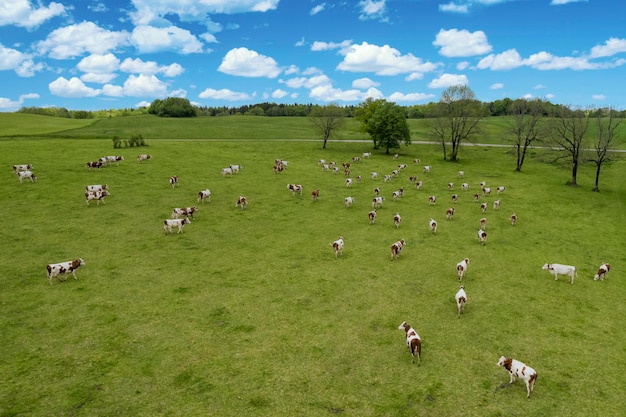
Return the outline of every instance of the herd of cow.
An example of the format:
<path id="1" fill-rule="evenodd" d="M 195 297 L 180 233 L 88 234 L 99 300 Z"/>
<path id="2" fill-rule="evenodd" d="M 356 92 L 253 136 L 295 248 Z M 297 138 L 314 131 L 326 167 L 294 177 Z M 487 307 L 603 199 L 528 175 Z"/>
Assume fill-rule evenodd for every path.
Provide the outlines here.
<path id="1" fill-rule="evenodd" d="M 525 382 L 528 398 L 534 388 L 537 372 L 520 361 L 502 356 L 496 365 L 505 367 L 510 374 L 510 384 L 519 378 Z M 164 233 L 182 233 L 185 225 L 190 223 L 199 207 L 174 208 L 170 218 L 163 221 Z M 46 266 L 49 283 L 52 285 L 54 279 L 62 280 L 63 275 L 70 274 L 76 279 L 76 269 L 86 264 L 82 258 L 69 261 L 49 264 Z M 404 322 L 398 327 L 405 332 L 407 345 L 414 361 L 417 356 L 419 367 L 421 360 L 421 338 L 413 327 Z M 95 200 L 98 205 L 110 194 L 108 184 L 86 185 L 85 192 L 86 205 Z M 559 275 L 568 276 L 572 285 L 577 272 L 574 266 L 551 263 L 543 266 L 543 270 L 548 270 L 557 280 Z M 118 165 L 125 159 L 121 156 L 106 156 L 94 161 L 87 162 L 87 168 L 91 171 L 114 163 Z M 369 223 L 374 224 L 378 209 L 382 207 L 386 197 L 380 196 L 380 187 L 375 187 L 372 202 L 372 209 L 368 214 Z M 21 184 L 25 178 L 35 182 L 37 178 L 33 173 L 31 164 L 13 165 L 13 169 Z M 460 285 L 455 295 L 458 319 L 463 314 L 468 299 L 464 285 Z M 405 238 L 391 244 L 391 260 L 397 260 L 406 244 Z M 466 273 L 470 262 L 469 258 L 465 258 L 456 264 L 457 277 L 460 283 Z M 336 259 L 343 254 L 345 239 L 341 236 L 331 243 Z M 477 236 L 483 246 L 486 242 L 486 218 L 481 218 Z M 611 267 L 609 263 L 604 263 L 599 268 L 593 279 L 603 281 Z M 343 163 L 346 188 L 350 188 L 353 182 L 350 163 Z M 407 168 L 407 164 L 400 164 L 388 175 L 384 175 L 384 183 L 388 182 L 399 175 L 400 171 Z M 324 171 L 341 172 L 335 163 L 320 159 L 319 163 Z M 198 191 L 197 202 L 203 204 L 211 201 L 211 193 L 209 189 Z M 242 165 L 231 165 L 221 170 L 222 177 L 239 173 Z M 303 192 L 303 185 L 289 183 L 286 188 L 293 194 L 301 196 Z M 277 158 L 274 164 L 274 173 L 280 173 L 286 169 L 288 162 Z M 417 176 L 409 176 L 409 182 L 418 190 L 422 189 L 423 181 L 417 181 Z M 239 196 L 234 207 L 247 208 L 248 201 L 245 196 Z M 429 229 L 432 234 L 437 234 L 437 221 L 430 217 Z M 395 202 L 404 195 L 404 188 L 401 187 L 392 193 Z M 401 218 L 400 213 L 394 213 L 393 222 L 396 229 L 400 228 Z M 169 180 L 170 188 L 179 186 L 179 176 L 172 176 Z M 490 195 L 491 188 L 481 181 L 480 186 L 483 195 Z M 370 157 L 371 153 L 363 153 L 362 157 L 354 157 L 351 163 L 357 163 Z M 344 198 L 344 207 L 351 207 L 356 199 L 350 196 Z M 455 212 L 455 208 L 451 207 L 446 210 L 446 220 L 451 220 Z M 138 163 L 150 160 L 152 155 L 142 154 L 137 157 Z M 316 189 L 310 193 L 314 202 L 319 198 L 320 190 Z M 437 199 L 436 195 L 429 195 L 428 202 L 432 205 L 436 204 Z M 516 226 L 517 216 L 514 212 L 510 217 L 511 225 Z M 506 186 L 498 186 L 496 189 L 498 196 L 506 190 Z M 494 211 L 500 209 L 500 199 L 493 202 Z M 425 174 L 431 172 L 432 167 L 427 165 L 422 168 Z M 460 188 L 466 192 L 470 187 L 468 183 L 463 183 Z M 481 202 L 480 209 L 484 214 L 488 205 Z M 374 180 L 379 177 L 378 172 L 372 172 L 370 176 Z M 481 194 L 475 193 L 474 202 L 479 202 Z M 452 201 L 456 202 L 459 198 L 458 194 L 452 194 Z M 362 181 L 361 175 L 355 177 L 357 184 Z M 464 171 L 459 171 L 457 175 L 461 179 L 464 175 Z M 454 185 L 451 181 L 448 185 L 448 190 L 452 190 Z M 412 162 L 416 165 L 421 162 L 418 158 Z M 393 156 L 397 161 L 398 155 Z"/>

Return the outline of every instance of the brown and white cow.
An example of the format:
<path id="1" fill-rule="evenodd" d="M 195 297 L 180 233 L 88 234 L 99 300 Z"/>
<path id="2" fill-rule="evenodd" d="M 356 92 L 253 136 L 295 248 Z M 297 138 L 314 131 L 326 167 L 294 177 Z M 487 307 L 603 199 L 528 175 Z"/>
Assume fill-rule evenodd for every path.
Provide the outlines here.
<path id="1" fill-rule="evenodd" d="M 483 218 L 480 219 L 480 229 L 484 231 L 485 229 L 486 231 L 486 225 L 487 219 L 483 217 Z"/>
<path id="2" fill-rule="evenodd" d="M 147 161 L 151 159 L 153 157 L 149 154 L 139 154 L 137 158 L 138 163 L 142 163 L 143 161 Z"/>
<path id="3" fill-rule="evenodd" d="M 430 218 L 429 222 L 429 226 L 432 233 L 435 234 L 436 234 L 437 230 L 437 222 L 432 218 Z"/>
<path id="4" fill-rule="evenodd" d="M 175 208 L 174 207 L 171 217 L 175 219 L 176 219 L 180 217 L 185 217 L 190 219 L 190 220 L 194 218 L 194 213 L 198 210 L 198 206 L 191 206 L 193 207 Z"/>
<path id="5" fill-rule="evenodd" d="M 421 339 L 420 337 L 413 327 L 412 327 L 404 321 L 397 329 L 405 331 L 406 335 L 406 342 L 412 356 L 412 364 L 417 355 L 418 361 L 418 366 L 420 366 L 421 358 Z"/>
<path id="6" fill-rule="evenodd" d="M 177 233 L 183 233 L 183 231 L 184 225 L 190 223 L 190 222 L 189 218 L 185 217 L 186 218 L 176 219 L 165 219 L 163 223 L 164 227 L 164 233 L 166 234 L 168 233 L 173 234 L 173 228 L 177 228 L 178 229 Z"/>
<path id="7" fill-rule="evenodd" d="M 303 186 L 299 184 L 287 184 L 287 187 L 288 189 L 292 194 L 293 195 L 297 194 L 302 195 L 303 190 Z"/>
<path id="8" fill-rule="evenodd" d="M 116 163 L 117 166 L 119 166 L 119 162 L 124 160 L 124 157 L 122 156 L 107 156 L 105 157 L 104 157 L 106 161 L 105 164 L 107 165 L 112 163 Z"/>
<path id="9" fill-rule="evenodd" d="M 239 196 L 239 197 L 235 205 L 235 207 L 241 207 L 243 211 L 244 210 L 248 207 L 247 206 L 248 202 L 246 197 L 244 196 Z"/>
<path id="10" fill-rule="evenodd" d="M 331 243 L 331 245 L 333 248 L 334 254 L 336 259 L 338 256 L 343 254 L 344 243 L 344 240 L 342 236 L 340 236 L 337 240 Z"/>
<path id="11" fill-rule="evenodd" d="M 393 243 L 391 246 L 391 258 L 392 260 L 397 259 L 400 255 L 405 244 L 405 241 L 406 240 L 402 239 Z"/>
<path id="12" fill-rule="evenodd" d="M 517 217 L 516 213 L 513 213 L 510 217 L 511 222 L 513 226 L 515 226 L 517 221 Z"/>
<path id="13" fill-rule="evenodd" d="M 352 206 L 355 201 L 355 200 L 353 197 L 349 196 L 344 198 L 344 206 L 347 208 L 351 206 Z"/>
<path id="14" fill-rule="evenodd" d="M 175 175 L 169 178 L 169 183 L 172 189 L 173 188 L 179 185 L 179 177 Z"/>
<path id="15" fill-rule="evenodd" d="M 67 273 L 72 273 L 75 279 L 77 279 L 75 272 L 75 270 L 81 266 L 86 265 L 82 258 L 78 259 L 59 263 L 49 264 L 47 266 L 48 277 L 50 285 L 52 285 L 52 280 L 56 277 L 59 281 L 63 281 L 59 277 Z"/>
<path id="16" fill-rule="evenodd" d="M 502 366 L 510 373 L 510 380 L 509 384 L 512 384 L 518 378 L 522 379 L 525 383 L 527 390 L 527 398 L 529 398 L 534 388 L 537 377 L 537 372 L 532 368 L 517 360 L 503 356 L 502 355 L 497 363 L 497 366 Z"/>
<path id="17" fill-rule="evenodd" d="M 197 202 L 202 202 L 203 204 L 206 202 L 210 202 L 211 198 L 211 193 L 209 189 L 205 189 L 198 192 Z"/>
<path id="18" fill-rule="evenodd" d="M 89 206 L 90 201 L 95 200 L 95 202 L 96 200 L 98 207 L 101 201 L 103 205 L 104 203 L 105 205 L 104 198 L 107 196 L 111 194 L 106 190 L 101 190 L 103 191 L 86 191 L 85 194 L 86 204 Z"/>
<path id="19" fill-rule="evenodd" d="M 103 165 L 104 164 L 100 161 L 91 161 L 86 164 L 89 171 L 90 171 L 94 168 L 100 169 Z"/>
<path id="20" fill-rule="evenodd" d="M 446 210 L 446 218 L 447 220 L 451 220 L 454 214 L 455 210 L 455 208 L 453 207 L 451 207 Z"/>
<path id="21" fill-rule="evenodd" d="M 480 241 L 482 245 L 485 245 L 487 236 L 487 233 L 483 230 L 479 229 L 477 233 L 479 241 Z"/>
<path id="22" fill-rule="evenodd" d="M 13 173 L 17 174 L 22 171 L 26 171 L 34 169 L 32 164 L 19 164 L 17 165 L 13 165 Z"/>
<path id="23" fill-rule="evenodd" d="M 469 258 L 464 258 L 463 260 L 457 263 L 456 268 L 457 272 L 458 280 L 461 281 L 467 271 L 468 267 L 468 265 L 470 262 Z"/>
<path id="24" fill-rule="evenodd" d="M 94 192 L 107 190 L 108 191 L 109 189 L 107 184 L 98 184 L 94 185 L 88 185 L 85 187 L 85 191 L 88 192 Z"/>
<path id="25" fill-rule="evenodd" d="M 399 213 L 396 213 L 393 218 L 394 225 L 396 228 L 397 229 L 399 228 L 401 221 L 401 217 Z"/>
<path id="26" fill-rule="evenodd" d="M 319 197 L 320 193 L 320 189 L 316 189 L 312 191 L 311 194 L 313 201 L 317 201 Z"/>
<path id="27" fill-rule="evenodd" d="M 377 214 L 376 210 L 373 210 L 369 212 L 368 213 L 369 224 L 371 225 L 375 223 L 376 216 Z"/>
<path id="28" fill-rule="evenodd" d="M 436 197 L 435 195 L 431 195 L 428 197 L 428 201 L 430 205 L 432 205 L 436 204 Z"/>
<path id="29" fill-rule="evenodd" d="M 32 182 L 36 182 L 37 178 L 32 171 L 28 170 L 24 170 L 26 171 L 20 171 L 17 173 L 20 184 L 22 184 L 24 179 L 28 179 Z"/>
<path id="30" fill-rule="evenodd" d="M 602 282 L 603 281 L 606 275 L 610 270 L 611 266 L 609 263 L 604 263 L 599 267 L 598 272 L 594 275 L 594 280 L 598 280 L 599 278 Z"/>

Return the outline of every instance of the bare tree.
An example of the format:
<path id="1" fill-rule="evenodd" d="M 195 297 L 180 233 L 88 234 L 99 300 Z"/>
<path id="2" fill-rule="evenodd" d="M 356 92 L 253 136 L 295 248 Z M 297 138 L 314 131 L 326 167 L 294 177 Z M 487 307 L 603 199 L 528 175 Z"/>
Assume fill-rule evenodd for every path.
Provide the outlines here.
<path id="1" fill-rule="evenodd" d="M 572 165 L 572 177 L 570 183 L 571 186 L 577 186 L 577 174 L 580 162 L 582 147 L 585 136 L 589 126 L 590 119 L 589 114 L 589 110 L 575 109 L 566 106 L 562 106 L 556 117 L 554 118 L 551 131 L 552 138 L 558 147 L 565 151 L 564 157 L 570 157 Z"/>
<path id="2" fill-rule="evenodd" d="M 444 160 L 447 159 L 447 152 L 446 145 L 449 141 L 452 147 L 450 161 L 457 161 L 460 144 L 464 141 L 469 139 L 479 132 L 478 125 L 483 114 L 481 103 L 476 100 L 473 91 L 466 85 L 456 85 L 447 88 L 442 94 L 441 98 L 436 107 L 435 118 L 431 126 L 431 130 L 434 136 L 439 139 L 442 145 Z"/>
<path id="3" fill-rule="evenodd" d="M 531 100 L 518 99 L 514 101 L 511 106 L 510 115 L 510 129 L 513 135 L 514 145 L 517 155 L 516 171 L 521 171 L 528 148 L 535 142 L 540 140 L 540 135 L 542 122 L 543 106 L 541 99 Z"/>
<path id="4" fill-rule="evenodd" d="M 316 130 L 323 138 L 323 149 L 325 149 L 328 140 L 335 136 L 344 124 L 345 123 L 344 110 L 336 104 L 332 103 L 326 106 L 317 106 L 313 108 L 309 114 L 308 118 L 311 122 Z"/>
<path id="5" fill-rule="evenodd" d="M 596 166 L 595 184 L 593 190 L 595 192 L 599 192 L 599 180 L 601 168 L 604 163 L 611 161 L 611 155 L 610 151 L 615 143 L 614 141 L 622 120 L 617 118 L 616 111 L 612 108 L 600 109 L 596 112 L 595 118 L 598 136 L 597 140 L 594 144 L 594 148 L 595 152 L 591 160 Z"/>

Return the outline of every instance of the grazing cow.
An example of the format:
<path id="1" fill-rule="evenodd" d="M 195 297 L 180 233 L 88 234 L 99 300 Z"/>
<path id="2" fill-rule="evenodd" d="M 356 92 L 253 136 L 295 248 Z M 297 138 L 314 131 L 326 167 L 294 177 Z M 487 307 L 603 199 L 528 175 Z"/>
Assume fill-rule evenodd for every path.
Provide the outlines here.
<path id="1" fill-rule="evenodd" d="M 399 170 L 402 170 L 407 168 L 407 164 L 399 164 L 398 167 Z"/>
<path id="2" fill-rule="evenodd" d="M 149 154 L 141 154 L 137 156 L 137 159 L 138 163 L 142 163 L 143 161 L 147 161 L 151 159 L 153 157 Z"/>
<path id="3" fill-rule="evenodd" d="M 326 160 L 324 159 L 320 159 L 318 162 L 319 165 L 322 166 L 327 165 Z"/>
<path id="4" fill-rule="evenodd" d="M 506 187 L 504 186 L 498 186 L 496 190 L 497 190 L 497 194 L 499 194 L 505 191 Z"/>
<path id="5" fill-rule="evenodd" d="M 461 187 L 463 191 L 465 191 L 469 190 L 470 187 L 468 183 L 462 183 Z"/>
<path id="6" fill-rule="evenodd" d="M 422 161 L 419 159 L 414 159 L 413 162 L 416 166 L 418 164 Z"/>
<path id="7" fill-rule="evenodd" d="M 357 156 L 356 156 L 352 158 L 353 163 L 357 163 L 360 162 L 361 158 Z"/>
<path id="8" fill-rule="evenodd" d="M 555 263 L 545 264 L 542 268 L 543 270 L 547 270 L 551 272 L 555 277 L 555 281 L 558 280 L 558 275 L 565 275 L 569 276 L 571 285 L 573 284 L 575 276 L 577 276 L 577 272 L 575 266 L 566 265 Z"/>
<path id="9" fill-rule="evenodd" d="M 487 203 L 483 202 L 485 203 L 481 203 L 480 208 L 483 214 L 486 212 L 487 208 Z"/>
<path id="10" fill-rule="evenodd" d="M 210 202 L 211 198 L 211 193 L 209 189 L 205 189 L 198 192 L 197 202 L 202 202 L 203 204 L 206 202 Z"/>
<path id="11" fill-rule="evenodd" d="M 459 197 L 458 194 L 453 194 L 451 197 L 451 198 L 453 202 L 457 202 Z"/>
<path id="12" fill-rule="evenodd" d="M 500 200 L 495 200 L 493 204 L 493 209 L 497 211 L 498 209 L 499 211 L 500 205 Z"/>
<path id="13" fill-rule="evenodd" d="M 510 217 L 511 222 L 513 226 L 515 226 L 517 221 L 517 217 L 516 213 L 513 213 Z"/>
<path id="14" fill-rule="evenodd" d="M 396 213 L 394 216 L 393 220 L 395 228 L 397 229 L 399 228 L 401 221 L 401 217 L 399 213 Z"/>
<path id="15" fill-rule="evenodd" d="M 65 281 L 58 277 L 71 272 L 75 279 L 77 279 L 75 272 L 75 270 L 81 266 L 86 265 L 82 258 L 78 259 L 59 263 L 49 264 L 47 266 L 48 277 L 50 285 L 52 285 L 52 281 L 55 277 L 60 281 Z"/>
<path id="16" fill-rule="evenodd" d="M 378 208 L 382 207 L 383 201 L 384 203 L 385 197 L 383 196 L 376 196 L 372 201 L 372 208 Z"/>
<path id="17" fill-rule="evenodd" d="M 186 216 L 185 218 L 179 219 L 168 219 L 164 220 L 164 233 L 166 234 L 168 233 L 173 234 L 173 229 L 175 226 L 178 230 L 177 233 L 183 233 L 183 229 L 184 225 L 190 223 L 190 221 Z"/>
<path id="18" fill-rule="evenodd" d="M 455 183 L 452 182 L 448 183 L 448 187 L 447 185 L 448 190 L 452 190 L 454 186 L 454 184 Z"/>
<path id="19" fill-rule="evenodd" d="M 348 187 L 348 188 L 352 186 L 352 182 L 353 182 L 351 178 L 346 178 L 345 183 L 346 187 Z"/>
<path id="20" fill-rule="evenodd" d="M 329 171 L 330 167 L 328 164 L 323 164 L 322 166 L 322 170 L 325 171 Z"/>
<path id="21" fill-rule="evenodd" d="M 368 152 L 364 152 L 362 155 L 362 158 L 369 158 L 371 155 L 372 154 Z"/>
<path id="22" fill-rule="evenodd" d="M 399 200 L 397 199 L 403 196 L 403 188 L 398 189 L 400 190 L 395 191 L 392 193 L 392 197 L 394 201 L 395 201 Z"/>
<path id="23" fill-rule="evenodd" d="M 179 185 L 179 177 L 175 175 L 169 178 L 169 183 L 172 189 L 173 188 Z"/>
<path id="24" fill-rule="evenodd" d="M 109 195 L 109 193 L 106 189 L 102 191 L 89 191 L 85 192 L 85 195 L 86 203 L 89 207 L 89 202 L 92 200 L 98 201 L 97 202 L 98 207 L 101 201 L 105 205 L 104 198 Z"/>
<path id="25" fill-rule="evenodd" d="M 369 224 L 371 225 L 375 223 L 376 216 L 377 214 L 376 210 L 373 210 L 369 212 L 368 213 Z"/>
<path id="26" fill-rule="evenodd" d="M 399 154 L 394 154 L 393 157 L 394 162 L 396 160 L 398 160 L 399 156 Z"/>
<path id="27" fill-rule="evenodd" d="M 351 206 L 354 202 L 355 201 L 354 198 L 349 196 L 344 198 L 344 205 L 346 208 Z"/>
<path id="28" fill-rule="evenodd" d="M 480 187 L 481 189 L 485 187 L 486 186 L 486 182 L 485 181 L 481 181 L 483 182 L 480 182 Z"/>
<path id="29" fill-rule="evenodd" d="M 377 179 L 378 177 L 378 173 L 376 172 L 371 172 L 371 178 L 373 179 Z"/>
<path id="30" fill-rule="evenodd" d="M 230 165 L 229 168 L 231 168 L 232 172 L 235 173 L 239 173 L 239 172 L 242 168 L 242 166 L 237 164 L 233 165 Z"/>
<path id="31" fill-rule="evenodd" d="M 384 175 L 384 180 L 382 180 L 386 183 L 390 181 L 391 181 L 392 177 L 392 175 Z"/>
<path id="32" fill-rule="evenodd" d="M 26 171 L 20 171 L 17 173 L 20 184 L 22 184 L 24 179 L 30 179 L 31 182 L 36 182 L 37 178 L 34 174 L 34 173 L 29 170 L 24 170 Z"/>
<path id="33" fill-rule="evenodd" d="M 350 176 L 351 172 L 350 169 L 346 168 L 345 170 L 344 168 L 344 176 L 346 176 L 346 177 Z"/>
<path id="34" fill-rule="evenodd" d="M 311 194 L 313 201 L 317 201 L 319 197 L 320 193 L 320 189 L 316 189 L 312 191 Z"/>
<path id="35" fill-rule="evenodd" d="M 457 313 L 459 319 L 461 317 L 459 316 L 463 313 L 465 304 L 467 301 L 467 296 L 463 286 L 462 284 L 459 288 L 458 292 L 456 293 L 455 298 L 457 306 Z"/>
<path id="36" fill-rule="evenodd" d="M 416 189 L 421 190 L 423 186 L 423 181 L 420 181 L 416 182 Z"/>
<path id="37" fill-rule="evenodd" d="M 379 187 L 375 187 L 374 190 L 375 197 L 376 195 L 377 197 L 380 193 L 380 189 Z"/>
<path id="38" fill-rule="evenodd" d="M 19 164 L 17 165 L 13 165 L 13 173 L 17 174 L 18 172 L 31 170 L 33 169 L 33 165 L 31 164 Z"/>
<path id="39" fill-rule="evenodd" d="M 487 236 L 486 232 L 483 230 L 479 229 L 477 233 L 478 237 L 479 240 L 482 245 L 485 245 Z"/>
<path id="40" fill-rule="evenodd" d="M 485 229 L 486 231 L 486 223 L 487 219 L 483 217 L 483 218 L 480 219 L 480 229 L 484 231 Z"/>
<path id="41" fill-rule="evenodd" d="M 425 173 L 429 173 L 431 170 L 431 166 L 429 165 L 423 167 L 423 172 Z"/>
<path id="42" fill-rule="evenodd" d="M 474 200 L 475 202 L 479 202 L 480 198 L 480 195 L 477 193 L 475 193 L 474 196 Z"/>
<path id="43" fill-rule="evenodd" d="M 302 195 L 303 189 L 302 185 L 296 184 L 287 184 L 287 187 L 293 195 L 297 194 Z"/>
<path id="44" fill-rule="evenodd" d="M 434 205 L 436 202 L 436 196 L 434 195 L 432 195 L 428 197 L 428 200 L 430 205 Z"/>
<path id="45" fill-rule="evenodd" d="M 336 174 L 338 174 L 340 170 L 340 168 L 336 166 L 334 167 L 333 168 L 333 172 Z"/>
<path id="46" fill-rule="evenodd" d="M 344 241 L 342 236 L 340 236 L 337 240 L 331 243 L 332 248 L 333 247 L 335 257 L 337 260 L 338 255 L 343 255 Z"/>
<path id="47" fill-rule="evenodd" d="M 399 174 L 399 170 L 393 170 L 391 173 L 392 177 L 397 177 Z"/>
<path id="48" fill-rule="evenodd" d="M 458 171 L 457 176 L 459 178 L 465 177 L 464 176 L 464 171 Z"/>
<path id="49" fill-rule="evenodd" d="M 485 195 L 487 195 L 491 193 L 491 188 L 489 187 L 483 187 L 482 190 Z"/>
<path id="50" fill-rule="evenodd" d="M 418 177 L 416 176 L 410 176 L 409 178 L 409 182 L 413 184 L 417 181 Z"/>
<path id="51" fill-rule="evenodd" d="M 404 245 L 405 245 L 405 241 L 406 240 L 402 239 L 391 245 L 391 258 L 392 260 L 397 259 L 400 255 Z"/>
<path id="52" fill-rule="evenodd" d="M 274 173 L 278 173 L 282 172 L 285 168 L 283 164 L 281 162 L 277 160 L 278 161 L 274 163 L 273 169 Z M 225 174 L 223 169 L 222 173 L 223 177 L 225 175 L 227 175 L 227 173 Z"/>
<path id="53" fill-rule="evenodd" d="M 603 281 L 606 275 L 610 270 L 611 267 L 609 263 L 604 263 L 599 267 L 598 272 L 597 272 L 594 277 L 594 281 L 599 279 Z"/>
<path id="54" fill-rule="evenodd" d="M 85 191 L 89 192 L 90 191 L 94 192 L 99 191 L 109 190 L 108 185 L 106 184 L 99 184 L 97 185 L 88 185 L 85 187 Z"/>
<path id="55" fill-rule="evenodd" d="M 221 170 L 221 175 L 224 177 L 228 176 L 233 174 L 233 172 L 232 168 L 228 167 L 226 167 Z"/>
<path id="56" fill-rule="evenodd" d="M 454 207 L 450 207 L 450 208 L 446 210 L 446 218 L 447 220 L 451 220 L 453 216 L 455 211 Z"/>
<path id="57" fill-rule="evenodd" d="M 124 157 L 122 156 L 107 156 L 103 158 L 107 159 L 106 160 L 106 165 L 115 162 L 117 166 L 119 166 L 119 162 L 124 160 Z"/>
<path id="58" fill-rule="evenodd" d="M 429 222 L 429 226 L 432 233 L 436 234 L 437 230 L 437 223 L 434 219 L 430 218 Z"/>
<path id="59" fill-rule="evenodd" d="M 241 207 L 243 211 L 244 210 L 247 208 L 247 203 L 248 205 L 247 198 L 244 196 L 239 196 L 239 197 L 236 203 L 235 207 Z"/>
<path id="60" fill-rule="evenodd" d="M 174 208 L 171 217 L 175 219 L 179 218 L 180 217 L 185 217 L 190 219 L 190 220 L 194 218 L 194 214 L 198 209 L 197 205 L 192 207 L 176 208 Z"/>
<path id="61" fill-rule="evenodd" d="M 100 169 L 103 165 L 103 163 L 102 162 L 98 160 L 99 161 L 91 161 L 86 164 L 89 171 L 91 171 L 93 167 L 94 168 Z"/>
<path id="62" fill-rule="evenodd" d="M 351 165 L 352 164 L 345 162 L 347 163 L 342 163 L 342 167 L 345 169 L 343 170 L 348 169 L 349 169 Z"/>
<path id="63" fill-rule="evenodd" d="M 406 334 L 406 342 L 412 356 L 412 362 L 413 364 L 416 355 L 418 359 L 418 366 L 420 366 L 421 358 L 421 339 L 417 332 L 408 324 L 404 320 L 401 325 L 397 328 L 400 330 L 404 330 Z"/>
<path id="64" fill-rule="evenodd" d="M 466 258 L 459 262 L 456 264 L 457 275 L 460 282 L 466 273 L 470 262 L 469 258 Z"/>
<path id="65" fill-rule="evenodd" d="M 363 176 L 359 175 L 356 177 L 356 181 L 359 183 L 361 183 L 362 177 Z"/>
<path id="66" fill-rule="evenodd" d="M 509 384 L 512 384 L 516 379 L 521 378 L 525 383 L 527 390 L 527 398 L 530 398 L 531 393 L 534 389 L 535 383 L 537 379 L 537 372 L 532 368 L 517 360 L 503 356 L 502 355 L 497 363 L 497 366 L 502 366 L 510 373 L 510 380 Z"/>

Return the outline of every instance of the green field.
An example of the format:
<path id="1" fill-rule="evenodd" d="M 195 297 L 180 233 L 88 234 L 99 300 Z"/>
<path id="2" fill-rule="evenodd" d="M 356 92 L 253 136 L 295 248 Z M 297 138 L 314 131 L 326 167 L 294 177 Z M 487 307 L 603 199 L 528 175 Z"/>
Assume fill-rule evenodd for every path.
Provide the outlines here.
<path id="1" fill-rule="evenodd" d="M 461 150 L 459 163 L 442 162 L 438 145 L 402 146 L 398 162 L 364 142 L 333 142 L 323 151 L 319 142 L 292 141 L 308 134 L 264 136 L 255 140 L 202 140 L 179 128 L 177 137 L 157 139 L 146 133 L 148 147 L 114 149 L 103 121 L 67 131 L 69 139 L 37 137 L 0 140 L 0 205 L 6 223 L 0 232 L 0 258 L 4 273 L 0 304 L 0 416 L 484 416 L 623 416 L 626 381 L 622 365 L 626 357 L 624 262 L 626 215 L 626 163 L 620 159 L 603 169 L 599 193 L 592 193 L 594 169 L 588 164 L 580 170 L 578 188 L 564 185 L 571 175 L 567 167 L 551 164 L 547 151 L 534 150 L 521 173 L 514 172 L 515 160 L 506 147 L 468 147 Z M 210 188 L 213 201 L 203 205 L 181 235 L 164 235 L 162 224 L 174 207 L 195 205 L 198 190 Z M 529 401 L 522 381 L 508 387 L 508 373 L 495 365 L 500 355 L 513 356 L 538 370 L 538 381 Z M 368 150 L 373 157 L 352 166 L 352 177 L 363 175 L 362 182 L 346 189 L 343 176 L 320 170 L 318 159 L 346 162 Z M 78 278 L 48 285 L 45 265 L 79 257 L 87 263 L 77 271 Z M 482 180 L 491 186 L 506 185 L 499 212 L 491 208 L 496 195 L 482 197 L 490 206 L 484 216 L 472 198 Z M 396 328 L 405 319 L 423 339 L 422 365 L 412 364 L 403 333 Z M 471 262 L 463 282 L 469 299 L 464 315 L 458 320 L 454 296 L 458 288 L 455 264 L 467 256 Z M 548 261 L 576 265 L 579 275 L 572 286 L 563 277 L 556 281 L 540 267 Z M 112 191 L 104 205 L 84 204 L 85 185 L 107 183 Z M 84 163 L 113 153 L 126 157 L 120 164 L 88 173 Z M 10 165 L 31 162 L 39 181 L 20 185 Z M 367 223 L 375 185 L 387 197 L 374 226 Z M 390 173 L 401 162 L 409 166 L 389 183 L 370 179 L 370 172 Z M 391 262 L 389 246 L 401 237 L 408 241 L 399 260 Z M 592 280 L 598 265 L 609 261 L 613 268 L 604 282 Z M 487 217 L 487 245 L 480 246 L 476 234 L 481 216 Z M 344 254 L 336 260 L 329 244 L 341 235 L 346 239 Z M 242 164 L 242 172 L 224 179 L 219 171 L 230 164 Z M 274 174 L 271 167 L 276 157 L 290 161 L 286 172 Z M 291 196 L 286 183 L 303 184 L 304 196 Z M 234 207 L 239 194 L 250 200 L 246 211 Z M 409 175 L 417 175 L 425 187 L 419 191 L 408 182 Z M 440 223 L 436 236 L 427 229 L 430 216 Z M 138 165 L 137 153 L 152 153 L 153 160 Z M 167 178 L 178 174 L 181 187 L 170 189 Z M 395 203 L 390 193 L 404 186 L 405 196 Z M 398 231 L 393 227 L 392 216 L 399 211 L 403 220 Z M 454 205 L 455 218 L 445 221 L 445 210 Z M 320 200 L 313 203 L 309 191 L 320 188 Z M 342 206 L 346 195 L 356 198 L 351 208 Z M 508 218 L 514 211 L 520 219 L 514 228 Z M 431 207 L 426 199 L 437 194 L 437 204 Z M 460 191 L 460 182 L 470 183 L 469 192 Z M 458 169 L 466 171 L 463 181 L 455 177 Z M 221 137 L 237 137 L 224 127 Z M 459 193 L 459 202 L 452 204 L 451 193 Z M 425 164 L 433 166 L 430 174 L 421 172 Z"/>

